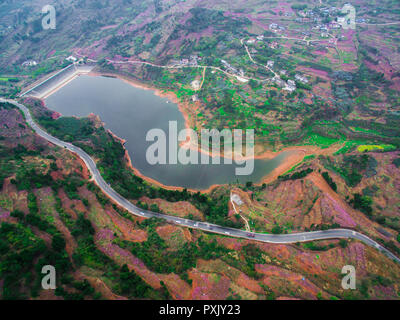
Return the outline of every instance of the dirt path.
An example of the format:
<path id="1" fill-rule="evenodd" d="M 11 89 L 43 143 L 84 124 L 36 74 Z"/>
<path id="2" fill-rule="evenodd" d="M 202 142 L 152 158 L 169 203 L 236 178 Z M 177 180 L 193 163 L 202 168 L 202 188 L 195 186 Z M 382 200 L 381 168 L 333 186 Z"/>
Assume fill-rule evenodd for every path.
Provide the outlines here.
<path id="1" fill-rule="evenodd" d="M 248 56 L 251 61 L 255 64 L 261 66 L 265 68 L 269 71 L 274 74 L 274 77 L 279 77 L 275 71 L 266 65 L 262 65 L 256 62 L 251 55 L 251 54 L 248 48 L 244 43 L 244 39 L 240 39 L 241 43 L 245 48 Z M 270 80 L 271 79 L 266 79 L 262 81 Z"/>
<path id="2" fill-rule="evenodd" d="M 202 74 L 202 81 L 199 88 L 199 92 L 201 90 L 205 80 L 205 75 L 207 67 L 204 67 Z"/>
<path id="3" fill-rule="evenodd" d="M 246 231 L 252 232 L 251 231 L 248 221 L 244 216 L 240 214 L 240 209 L 239 212 L 236 210 L 236 207 L 234 203 L 233 198 L 232 199 L 233 194 L 231 193 L 230 197 L 230 201 L 235 212 L 237 214 L 243 219 L 241 220 L 244 220 L 246 228 Z"/>

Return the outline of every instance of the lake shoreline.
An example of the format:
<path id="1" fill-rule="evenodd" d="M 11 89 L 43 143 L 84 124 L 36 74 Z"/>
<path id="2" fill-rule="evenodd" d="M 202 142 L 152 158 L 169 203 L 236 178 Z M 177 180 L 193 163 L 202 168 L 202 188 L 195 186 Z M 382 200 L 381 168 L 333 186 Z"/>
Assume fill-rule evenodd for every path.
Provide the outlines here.
<path id="1" fill-rule="evenodd" d="M 253 184 L 256 185 L 261 185 L 264 183 L 271 183 L 295 165 L 301 162 L 305 156 L 321 152 L 320 148 L 313 146 L 294 146 L 292 147 L 288 147 L 276 152 L 267 150 L 258 155 L 254 155 L 254 160 L 260 160 L 264 159 L 267 160 L 275 158 L 283 152 L 293 152 L 293 154 L 288 155 L 278 166 L 261 178 L 260 182 Z M 173 91 L 168 92 L 149 86 L 127 76 L 116 73 L 101 72 L 91 71 L 87 76 L 99 76 L 117 78 L 127 83 L 132 86 L 140 89 L 151 90 L 156 95 L 160 97 L 166 98 L 170 101 L 176 104 L 184 119 L 185 123 L 185 128 L 189 129 L 192 125 L 188 110 L 190 104 L 181 102 Z M 128 151 L 124 145 L 126 141 L 112 132 L 111 130 L 107 129 L 114 139 L 121 142 L 125 151 L 124 159 L 127 166 L 138 176 L 149 183 L 168 190 L 182 190 L 186 189 L 192 192 L 208 193 L 217 188 L 222 186 L 226 186 L 229 184 L 214 184 L 207 188 L 203 189 L 193 189 L 175 186 L 165 185 L 162 183 L 141 173 L 134 165 Z M 192 145 L 186 143 L 185 148 L 195 148 L 200 152 L 211 154 Z M 246 156 L 241 158 L 245 160 Z"/>
<path id="2" fill-rule="evenodd" d="M 263 177 L 259 183 L 253 183 L 256 185 L 261 185 L 264 183 L 270 183 L 277 179 L 281 175 L 303 160 L 305 156 L 313 154 L 321 149 L 311 146 L 294 146 L 285 148 L 277 152 L 267 150 L 260 154 L 254 156 L 254 160 L 272 159 L 284 152 L 291 151 L 295 151 L 295 153 L 290 155 L 277 167 Z M 94 76 L 101 76 L 117 78 L 137 88 L 153 91 L 156 95 L 166 98 L 175 103 L 176 103 L 185 120 L 185 128 L 191 128 L 191 124 L 189 120 L 189 115 L 186 111 L 188 105 L 183 103 L 179 100 L 174 92 L 165 92 L 159 89 L 149 86 L 127 76 L 116 73 L 100 72 L 93 71 L 87 75 Z M 165 185 L 158 181 L 143 174 L 133 165 L 132 160 L 126 148 L 124 146 L 125 154 L 125 160 L 128 167 L 138 176 L 150 183 L 162 188 L 169 190 L 177 190 L 181 191 L 185 189 L 192 192 L 208 193 L 217 188 L 228 185 L 229 184 L 214 184 L 205 189 L 193 189 L 174 186 Z M 123 143 L 126 141 L 112 133 L 111 134 Z M 191 145 L 187 148 L 192 148 L 195 146 Z M 201 152 L 206 153 L 203 149 Z M 207 154 L 212 155 L 209 151 Z"/>

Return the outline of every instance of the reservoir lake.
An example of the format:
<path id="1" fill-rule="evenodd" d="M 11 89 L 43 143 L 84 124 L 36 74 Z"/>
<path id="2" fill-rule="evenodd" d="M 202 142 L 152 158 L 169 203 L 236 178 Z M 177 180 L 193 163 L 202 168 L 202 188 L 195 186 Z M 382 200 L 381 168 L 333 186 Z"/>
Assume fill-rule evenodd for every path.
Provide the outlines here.
<path id="1" fill-rule="evenodd" d="M 71 116 L 84 117 L 92 113 L 98 115 L 104 123 L 106 129 L 110 129 L 114 134 L 127 141 L 125 146 L 132 161 L 132 165 L 142 174 L 167 186 L 174 186 L 201 190 L 216 184 L 225 184 L 237 182 L 243 183 L 250 181 L 257 183 L 283 162 L 292 152 L 283 152 L 272 159 L 255 159 L 254 164 L 254 170 L 252 174 L 247 176 L 235 176 L 235 169 L 240 165 L 234 164 L 224 164 L 223 158 L 220 165 L 191 164 L 187 165 L 180 164 L 152 165 L 146 161 L 146 151 L 153 141 L 146 141 L 146 135 L 149 130 L 156 128 L 163 130 L 166 134 L 168 139 L 169 121 L 177 121 L 178 127 L 178 132 L 185 127 L 184 119 L 176 104 L 171 102 L 166 98 L 157 96 L 154 91 L 135 87 L 120 79 L 107 77 L 81 75 L 61 88 L 45 99 L 46 106 L 50 109 L 58 112 L 64 116 Z"/>

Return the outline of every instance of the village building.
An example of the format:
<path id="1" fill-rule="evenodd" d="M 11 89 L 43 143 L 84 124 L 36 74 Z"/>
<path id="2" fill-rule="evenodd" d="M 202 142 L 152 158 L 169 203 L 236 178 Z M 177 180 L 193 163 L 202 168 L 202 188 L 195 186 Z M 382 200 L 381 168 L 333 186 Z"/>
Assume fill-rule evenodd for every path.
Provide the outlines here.
<path id="1" fill-rule="evenodd" d="M 332 29 L 340 29 L 341 27 L 341 25 L 340 24 L 335 22 L 331 22 L 329 25 L 329 28 Z"/>
<path id="2" fill-rule="evenodd" d="M 22 63 L 23 68 L 24 67 L 36 66 L 37 64 L 38 63 L 34 60 L 28 60 Z"/>
<path id="3" fill-rule="evenodd" d="M 295 75 L 295 80 L 299 81 L 300 82 L 305 84 L 308 83 L 308 79 L 305 76 L 298 74 Z"/>
<path id="4" fill-rule="evenodd" d="M 235 204 L 240 206 L 241 204 L 242 206 L 243 202 L 240 197 L 240 196 L 236 194 L 232 194 L 231 199 Z"/>
<path id="5" fill-rule="evenodd" d="M 269 42 L 269 47 L 272 49 L 276 49 L 278 46 L 278 42 L 274 41 L 270 43 Z"/>
<path id="6" fill-rule="evenodd" d="M 68 58 L 64 59 L 70 62 L 74 62 L 73 63 L 77 61 L 77 58 L 71 55 L 72 56 L 66 57 Z"/>
<path id="7" fill-rule="evenodd" d="M 277 30 L 278 28 L 278 24 L 274 23 L 272 23 L 269 25 L 269 29 L 272 30 Z"/>
<path id="8" fill-rule="evenodd" d="M 192 80 L 191 85 L 193 89 L 194 90 L 196 91 L 200 89 L 201 82 L 197 79 L 193 81 Z"/>
<path id="9" fill-rule="evenodd" d="M 292 92 L 295 90 L 296 90 L 296 85 L 295 81 L 291 80 L 288 80 L 284 87 L 283 86 L 283 90 L 287 91 Z"/>

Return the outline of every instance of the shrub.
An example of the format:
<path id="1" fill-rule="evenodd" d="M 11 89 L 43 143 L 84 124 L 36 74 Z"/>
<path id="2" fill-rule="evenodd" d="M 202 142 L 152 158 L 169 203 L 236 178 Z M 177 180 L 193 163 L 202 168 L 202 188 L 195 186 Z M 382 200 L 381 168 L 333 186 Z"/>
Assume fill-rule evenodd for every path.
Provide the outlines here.
<path id="1" fill-rule="evenodd" d="M 276 225 L 272 228 L 271 232 L 274 234 L 279 234 L 283 233 L 283 228 L 281 226 L 277 225 Z"/>
<path id="2" fill-rule="evenodd" d="M 19 210 L 15 210 L 13 211 L 9 214 L 13 217 L 17 218 L 21 220 L 23 220 L 25 216 L 23 212 Z"/>
<path id="3" fill-rule="evenodd" d="M 65 249 L 66 244 L 65 239 L 59 234 L 57 234 L 53 236 L 52 243 L 52 248 L 57 252 L 59 252 Z"/>
<path id="4" fill-rule="evenodd" d="M 339 244 L 342 248 L 346 248 L 348 244 L 346 240 L 345 239 L 341 239 L 339 240 Z"/>
<path id="5" fill-rule="evenodd" d="M 322 175 L 323 177 L 331 188 L 336 192 L 337 190 L 337 186 L 336 184 L 330 176 L 328 172 L 323 172 Z"/>
<path id="6" fill-rule="evenodd" d="M 372 208 L 371 206 L 373 202 L 371 197 L 367 196 L 363 196 L 358 193 L 354 194 L 354 197 L 350 202 L 353 206 L 356 210 L 357 209 L 370 216 L 372 213 Z"/>
<path id="7" fill-rule="evenodd" d="M 290 175 L 279 176 L 279 179 L 284 181 L 289 180 L 295 180 L 300 179 L 305 177 L 312 172 L 313 172 L 313 169 L 309 168 L 307 168 L 307 169 L 293 173 L 294 174 Z"/>

